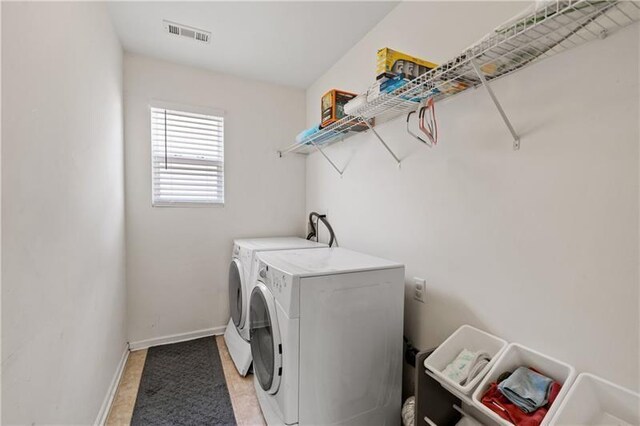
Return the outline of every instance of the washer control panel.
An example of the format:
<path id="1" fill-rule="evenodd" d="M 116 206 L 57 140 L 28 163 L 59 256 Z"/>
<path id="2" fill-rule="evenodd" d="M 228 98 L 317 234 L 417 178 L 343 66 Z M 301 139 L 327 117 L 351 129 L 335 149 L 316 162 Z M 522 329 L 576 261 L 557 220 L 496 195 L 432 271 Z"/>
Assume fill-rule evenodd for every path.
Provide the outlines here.
<path id="1" fill-rule="evenodd" d="M 292 276 L 269 266 L 260 261 L 258 267 L 258 279 L 264 283 L 266 287 L 270 290 L 277 302 L 281 305 L 284 310 L 288 313 L 292 307 L 292 300 L 296 300 L 291 296 L 293 295 Z"/>

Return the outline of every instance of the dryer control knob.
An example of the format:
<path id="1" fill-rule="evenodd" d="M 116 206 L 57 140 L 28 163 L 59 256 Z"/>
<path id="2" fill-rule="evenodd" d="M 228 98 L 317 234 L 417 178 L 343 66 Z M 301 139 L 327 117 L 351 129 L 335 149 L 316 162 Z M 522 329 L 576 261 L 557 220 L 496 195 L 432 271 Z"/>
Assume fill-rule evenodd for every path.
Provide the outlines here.
<path id="1" fill-rule="evenodd" d="M 264 268 L 259 271 L 259 275 L 262 279 L 266 279 L 266 270 Z"/>

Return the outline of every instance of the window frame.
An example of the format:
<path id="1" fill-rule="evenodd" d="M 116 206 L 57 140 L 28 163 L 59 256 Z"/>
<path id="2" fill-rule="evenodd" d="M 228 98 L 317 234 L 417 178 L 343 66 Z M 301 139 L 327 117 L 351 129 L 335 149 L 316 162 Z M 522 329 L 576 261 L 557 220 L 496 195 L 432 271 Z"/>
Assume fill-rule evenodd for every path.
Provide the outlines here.
<path id="1" fill-rule="evenodd" d="M 222 109 L 207 107 L 182 104 L 157 100 L 153 100 L 149 102 L 147 110 L 147 116 L 149 127 L 149 141 L 150 151 L 149 160 L 151 180 L 150 190 L 151 200 L 151 207 L 155 207 L 162 208 L 166 207 L 189 208 L 221 208 L 225 206 L 226 198 L 226 158 L 225 127 L 223 123 L 222 141 L 222 150 L 223 154 L 222 169 L 222 200 L 210 202 L 178 201 L 154 201 L 154 158 L 153 135 L 152 108 L 156 108 L 183 112 L 188 113 L 208 115 L 222 118 L 224 123 L 226 120 L 226 111 Z"/>

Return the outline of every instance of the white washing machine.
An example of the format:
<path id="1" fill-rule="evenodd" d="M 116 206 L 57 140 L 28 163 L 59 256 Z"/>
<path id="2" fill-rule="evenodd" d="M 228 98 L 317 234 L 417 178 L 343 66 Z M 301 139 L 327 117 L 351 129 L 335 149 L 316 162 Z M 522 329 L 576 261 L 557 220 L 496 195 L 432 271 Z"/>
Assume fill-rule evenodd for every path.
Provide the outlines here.
<path id="1" fill-rule="evenodd" d="M 313 250 L 275 251 L 259 253 L 258 277 L 250 298 L 250 331 L 254 370 L 254 382 L 261 407 L 268 425 L 399 425 L 401 420 L 401 389 L 403 338 L 404 265 L 340 248 L 325 248 Z"/>
<path id="2" fill-rule="evenodd" d="M 249 299 L 255 280 L 255 264 L 257 260 L 255 256 L 259 251 L 294 249 L 303 249 L 328 247 L 324 244 L 295 237 L 278 237 L 272 238 L 238 239 L 234 241 L 231 263 L 229 269 L 229 291 L 230 319 L 224 335 L 225 341 L 235 365 L 241 375 L 246 375 L 250 367 L 252 361 L 249 343 L 249 332 L 248 321 Z"/>

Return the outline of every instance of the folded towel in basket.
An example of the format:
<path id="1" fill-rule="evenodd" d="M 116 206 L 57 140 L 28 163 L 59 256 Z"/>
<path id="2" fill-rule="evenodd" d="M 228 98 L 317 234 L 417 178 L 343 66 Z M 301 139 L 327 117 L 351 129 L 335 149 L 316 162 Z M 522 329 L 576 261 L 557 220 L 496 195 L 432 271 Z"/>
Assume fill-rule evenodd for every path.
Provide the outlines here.
<path id="1" fill-rule="evenodd" d="M 549 394 L 553 380 L 526 367 L 520 367 L 497 386 L 499 391 L 514 404 L 518 406 L 524 413 L 530 413 L 547 404 L 549 398 Z"/>
<path id="2" fill-rule="evenodd" d="M 549 401 L 546 405 L 531 413 L 524 413 L 521 409 L 502 394 L 496 383 L 492 383 L 489 389 L 484 395 L 481 400 L 482 404 L 494 412 L 500 417 L 515 425 L 522 426 L 539 426 L 547 414 L 548 410 L 555 400 L 561 390 L 561 386 L 554 381 L 550 387 Z"/>
<path id="3" fill-rule="evenodd" d="M 459 384 L 464 385 L 470 381 L 479 374 L 482 370 L 490 361 L 490 356 L 486 353 L 481 351 L 473 352 L 466 349 L 463 349 L 458 355 L 442 372 L 451 380 Z"/>

